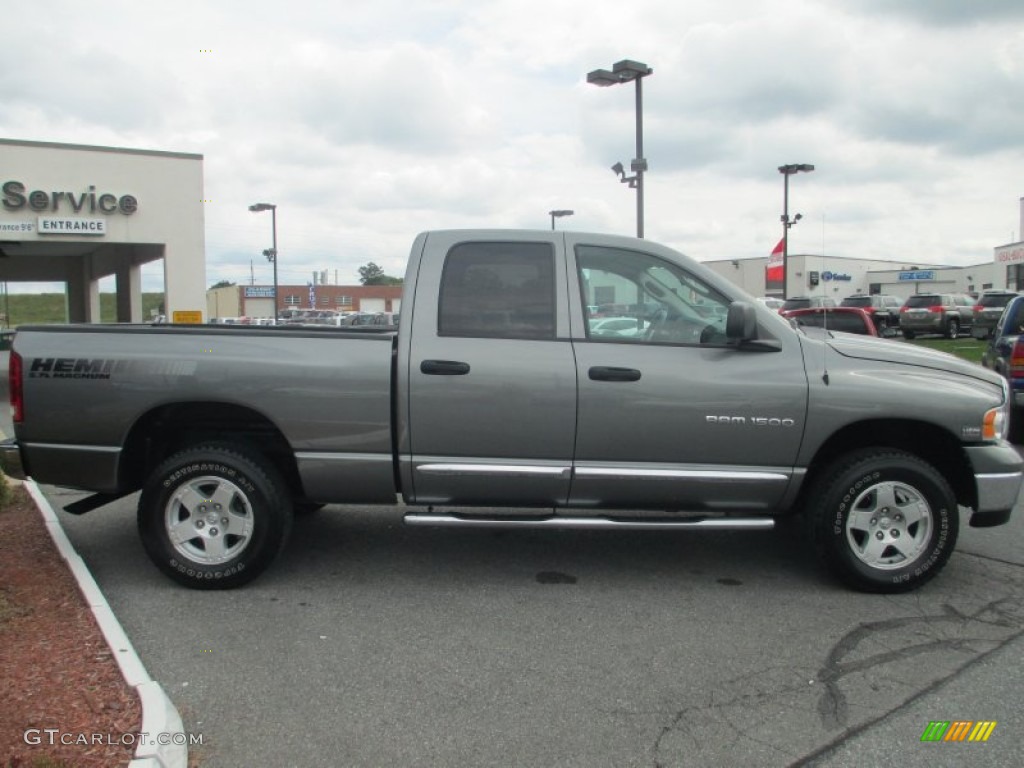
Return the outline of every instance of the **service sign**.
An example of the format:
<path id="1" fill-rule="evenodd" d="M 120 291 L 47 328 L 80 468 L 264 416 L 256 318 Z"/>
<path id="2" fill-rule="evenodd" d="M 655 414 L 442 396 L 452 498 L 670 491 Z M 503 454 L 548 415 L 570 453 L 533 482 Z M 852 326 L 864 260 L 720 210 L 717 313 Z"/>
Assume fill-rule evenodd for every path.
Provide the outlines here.
<path id="1" fill-rule="evenodd" d="M 1012 245 L 1001 247 L 996 249 L 996 258 L 997 262 L 1007 264 L 1019 263 L 1024 262 L 1024 245 L 1018 243 Z"/>
<path id="2" fill-rule="evenodd" d="M 244 298 L 274 298 L 274 286 L 246 286 L 244 289 Z"/>
<path id="3" fill-rule="evenodd" d="M 827 282 L 832 281 L 852 281 L 852 276 L 845 273 L 837 273 L 825 270 L 821 275 L 821 279 Z"/>
<path id="4" fill-rule="evenodd" d="M 31 233 L 36 231 L 36 223 L 32 221 L 0 221 L 0 234 L 18 234 Z"/>
<path id="5" fill-rule="evenodd" d="M 37 222 L 37 230 L 39 235 L 51 235 L 102 236 L 106 234 L 106 220 L 99 218 L 76 218 L 38 217 Z"/>

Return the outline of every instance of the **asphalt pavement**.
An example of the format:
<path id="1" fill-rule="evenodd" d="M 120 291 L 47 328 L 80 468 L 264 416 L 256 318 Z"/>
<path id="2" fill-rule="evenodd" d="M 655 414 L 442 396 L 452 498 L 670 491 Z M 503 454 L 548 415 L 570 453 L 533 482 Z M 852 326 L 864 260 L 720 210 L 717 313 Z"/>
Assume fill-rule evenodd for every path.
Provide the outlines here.
<path id="1" fill-rule="evenodd" d="M 145 559 L 134 529 L 133 498 L 78 518 L 62 517 L 69 535 L 85 558 L 154 678 L 164 686 L 185 720 L 186 731 L 203 734 L 202 765 L 353 766 L 396 764 L 435 766 L 559 766 L 1012 765 L 1024 765 L 1019 711 L 1024 614 L 1024 514 L 1002 529 L 964 530 L 957 552 L 937 580 L 908 596 L 875 596 L 853 593 L 831 582 L 810 560 L 802 543 L 782 532 L 677 534 L 438 530 L 405 528 L 398 509 L 335 506 L 297 520 L 291 543 L 277 564 L 256 582 L 233 592 L 191 592 L 168 581 Z M 929 721 L 997 721 L 987 743 L 921 743 Z M 59 489 L 47 490 L 55 504 L 74 498 Z"/>

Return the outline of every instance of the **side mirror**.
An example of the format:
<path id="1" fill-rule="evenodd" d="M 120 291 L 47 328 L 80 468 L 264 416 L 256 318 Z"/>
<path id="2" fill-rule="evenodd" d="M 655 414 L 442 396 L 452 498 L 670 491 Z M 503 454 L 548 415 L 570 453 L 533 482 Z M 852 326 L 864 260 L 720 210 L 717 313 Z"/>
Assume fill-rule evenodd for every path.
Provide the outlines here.
<path id="1" fill-rule="evenodd" d="M 743 342 L 757 339 L 757 330 L 756 311 L 752 304 L 736 301 L 729 305 L 726 322 L 726 335 L 729 343 L 737 344 Z"/>

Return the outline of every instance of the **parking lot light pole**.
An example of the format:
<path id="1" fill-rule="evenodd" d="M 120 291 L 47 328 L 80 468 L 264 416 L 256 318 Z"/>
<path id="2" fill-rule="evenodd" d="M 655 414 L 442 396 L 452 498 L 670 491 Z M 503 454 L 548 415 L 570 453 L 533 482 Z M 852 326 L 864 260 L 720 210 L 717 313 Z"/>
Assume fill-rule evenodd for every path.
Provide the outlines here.
<path id="1" fill-rule="evenodd" d="M 555 219 L 557 218 L 574 215 L 574 210 L 561 210 L 552 210 L 548 212 L 551 217 L 551 228 L 553 232 L 555 229 Z"/>
<path id="2" fill-rule="evenodd" d="M 627 178 L 621 162 L 611 168 L 620 176 L 620 181 L 637 190 L 637 238 L 644 238 L 644 174 L 647 170 L 647 162 L 643 154 L 643 135 L 642 78 L 653 73 L 653 69 L 642 63 L 630 60 L 623 60 L 614 64 L 611 71 L 600 69 L 589 72 L 586 82 L 604 87 L 631 81 L 635 82 L 636 156 L 632 161 L 630 169 L 635 175 Z"/>
<path id="3" fill-rule="evenodd" d="M 278 281 L 277 258 L 276 231 L 276 205 L 267 203 L 258 203 L 249 206 L 249 210 L 253 212 L 260 212 L 268 210 L 272 211 L 272 249 L 262 251 L 267 258 L 273 265 L 273 285 L 274 319 L 276 324 L 279 318 L 278 299 Z"/>
<path id="4" fill-rule="evenodd" d="M 803 217 L 798 213 L 795 218 L 791 221 L 788 214 L 788 194 L 789 176 L 801 172 L 811 172 L 815 170 L 815 166 L 811 164 L 787 164 L 778 167 L 778 171 L 784 176 L 784 209 L 781 219 L 783 226 L 783 299 L 788 299 L 788 230 Z"/>

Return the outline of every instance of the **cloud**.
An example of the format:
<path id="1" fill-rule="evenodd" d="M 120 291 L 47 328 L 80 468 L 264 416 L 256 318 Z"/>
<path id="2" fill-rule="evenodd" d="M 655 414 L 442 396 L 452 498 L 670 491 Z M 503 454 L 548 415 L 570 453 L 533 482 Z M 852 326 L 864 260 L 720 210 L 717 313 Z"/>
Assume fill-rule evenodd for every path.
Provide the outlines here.
<path id="1" fill-rule="evenodd" d="M 1024 6 L 1017 0 L 971 0 L 967 2 L 960 0 L 841 0 L 836 7 L 855 8 L 865 15 L 889 15 L 939 27 L 962 27 L 1024 19 Z"/>
<path id="2" fill-rule="evenodd" d="M 577 211 L 558 227 L 629 234 L 634 231 L 636 194 L 611 174 L 612 162 L 628 164 L 635 154 L 634 86 L 595 87 L 585 83 L 585 72 L 631 57 L 655 68 L 643 84 L 647 235 L 706 259 L 762 255 L 779 239 L 780 163 L 810 162 L 818 169 L 793 181 L 793 200 L 805 216 L 796 238 L 845 253 L 909 252 L 918 261 L 984 258 L 1017 227 L 1024 126 L 1024 3 L 861 0 L 690 0 L 686 3 L 640 0 L 626 4 L 528 0 L 353 0 L 337 7 L 303 0 L 148 3 L 110 0 L 99 6 L 53 0 L 45 4 L 17 3 L 4 19 L 12 33 L 0 54 L 0 136 L 202 153 L 205 159 L 207 247 L 210 280 L 247 276 L 251 256 L 259 280 L 261 250 L 269 246 L 269 222 L 246 209 L 259 199 L 279 204 L 280 272 L 302 279 L 314 269 L 337 269 L 354 281 L 356 267 L 373 259 L 392 273 L 401 273 L 412 236 L 424 229 L 466 226 L 548 227 L 552 207 Z"/>

